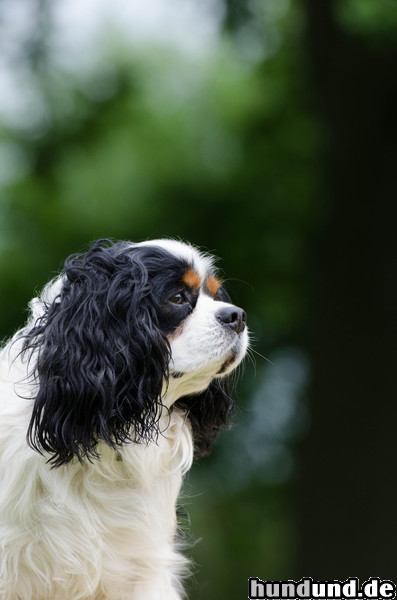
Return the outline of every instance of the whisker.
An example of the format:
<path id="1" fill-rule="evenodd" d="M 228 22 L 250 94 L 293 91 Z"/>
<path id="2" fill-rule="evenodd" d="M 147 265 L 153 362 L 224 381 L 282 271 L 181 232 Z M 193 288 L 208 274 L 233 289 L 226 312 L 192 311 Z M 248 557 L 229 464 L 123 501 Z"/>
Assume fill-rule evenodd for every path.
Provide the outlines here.
<path id="1" fill-rule="evenodd" d="M 251 351 L 253 349 L 249 348 L 248 348 L 246 356 L 250 361 L 256 372 L 256 361 L 255 357 Z"/>
<path id="2" fill-rule="evenodd" d="M 265 356 L 261 354 L 253 348 L 251 346 L 250 350 L 254 353 L 258 355 L 258 356 L 262 358 L 266 361 L 273 366 L 277 366 L 272 361 Z"/>
<path id="3" fill-rule="evenodd" d="M 238 282 L 243 284 L 247 286 L 253 291 L 255 291 L 255 289 L 253 285 L 248 282 L 247 281 L 236 278 L 225 278 L 227 279 L 223 279 L 224 284 L 225 283 L 232 282 Z"/>
<path id="4" fill-rule="evenodd" d="M 240 363 L 239 367 L 241 371 L 241 376 L 243 376 L 246 370 L 247 364 L 245 360 L 244 360 Z M 255 369 L 255 364 L 254 367 Z"/>

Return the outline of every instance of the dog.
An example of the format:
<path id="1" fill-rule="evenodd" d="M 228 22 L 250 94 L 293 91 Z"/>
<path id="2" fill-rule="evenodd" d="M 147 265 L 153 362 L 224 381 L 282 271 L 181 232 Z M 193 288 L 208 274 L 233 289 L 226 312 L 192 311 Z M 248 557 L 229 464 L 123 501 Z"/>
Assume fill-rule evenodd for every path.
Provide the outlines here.
<path id="1" fill-rule="evenodd" d="M 165 239 L 136 243 L 121 241 L 98 240 L 85 253 L 69 256 L 60 275 L 48 283 L 39 297 L 31 300 L 29 321 L 0 351 L 0 600 L 179 600 L 184 597 L 182 581 L 188 571 L 188 561 L 179 550 L 177 535 L 176 504 L 184 475 L 190 467 L 194 456 L 207 454 L 220 429 L 227 427 L 233 403 L 227 389 L 227 377 L 244 358 L 249 343 L 245 311 L 233 305 L 216 273 L 212 257 L 183 242 Z"/>

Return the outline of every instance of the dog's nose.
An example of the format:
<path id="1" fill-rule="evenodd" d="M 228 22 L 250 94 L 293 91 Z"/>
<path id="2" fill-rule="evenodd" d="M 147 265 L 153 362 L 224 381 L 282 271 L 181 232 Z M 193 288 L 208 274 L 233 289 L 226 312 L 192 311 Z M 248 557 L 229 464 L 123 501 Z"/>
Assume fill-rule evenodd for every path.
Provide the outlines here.
<path id="1" fill-rule="evenodd" d="M 247 320 L 247 315 L 245 311 L 240 308 L 236 307 L 229 307 L 222 309 L 216 314 L 216 318 L 222 323 L 220 324 L 227 326 L 237 333 L 241 333 L 245 329 L 245 325 Z"/>

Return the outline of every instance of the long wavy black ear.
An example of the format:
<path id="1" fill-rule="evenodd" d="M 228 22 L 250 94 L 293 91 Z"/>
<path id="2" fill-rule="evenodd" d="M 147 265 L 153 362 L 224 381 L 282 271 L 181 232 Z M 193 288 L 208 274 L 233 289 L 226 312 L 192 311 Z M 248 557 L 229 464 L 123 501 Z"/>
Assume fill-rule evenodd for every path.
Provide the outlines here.
<path id="1" fill-rule="evenodd" d="M 49 461 L 55 466 L 67 463 L 77 456 L 79 460 L 97 458 L 96 445 L 101 439 L 114 448 L 125 441 L 148 441 L 158 435 L 158 421 L 163 383 L 168 377 L 169 345 L 157 326 L 157 311 L 144 262 L 138 249 L 132 249 L 122 242 L 110 245 L 99 242 L 83 256 L 71 256 L 66 262 L 59 296 L 44 307 L 44 313 L 26 335 L 23 352 L 29 351 L 35 366 L 35 376 L 39 385 L 34 404 L 27 437 L 29 444 L 39 451 L 51 454 Z"/>
<path id="2" fill-rule="evenodd" d="M 215 379 L 203 393 L 183 397 L 176 402 L 176 406 L 185 410 L 191 423 L 193 434 L 195 453 L 196 458 L 208 454 L 220 430 L 230 428 L 229 424 L 234 404 L 229 392 L 228 381 L 227 378 Z"/>

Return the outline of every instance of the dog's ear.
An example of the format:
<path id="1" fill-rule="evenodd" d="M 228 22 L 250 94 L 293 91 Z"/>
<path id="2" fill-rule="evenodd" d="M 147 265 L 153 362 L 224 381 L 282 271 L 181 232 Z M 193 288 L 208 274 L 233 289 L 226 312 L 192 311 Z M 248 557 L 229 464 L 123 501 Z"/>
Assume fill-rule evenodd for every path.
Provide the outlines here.
<path id="1" fill-rule="evenodd" d="M 169 345 L 157 326 L 157 309 L 148 278 L 148 274 L 138 249 L 120 248 L 122 243 L 107 246 L 99 242 L 83 256 L 71 256 L 66 262 L 59 296 L 45 306 L 44 313 L 26 335 L 23 352 L 30 351 L 35 367 L 34 375 L 38 384 L 27 438 L 30 445 L 39 451 L 49 453 L 49 462 L 55 466 L 67 463 L 76 456 L 79 460 L 97 457 L 96 449 L 99 439 L 114 447 L 127 440 L 148 441 L 158 434 L 158 420 L 163 385 L 168 377 Z"/>
<path id="2" fill-rule="evenodd" d="M 234 404 L 229 392 L 228 378 L 214 379 L 207 389 L 201 393 L 183 397 L 176 402 L 176 406 L 186 411 L 192 427 L 195 452 L 195 458 L 208 454 L 212 445 L 216 438 L 220 429 L 227 429 L 230 427 L 229 423 Z"/>

